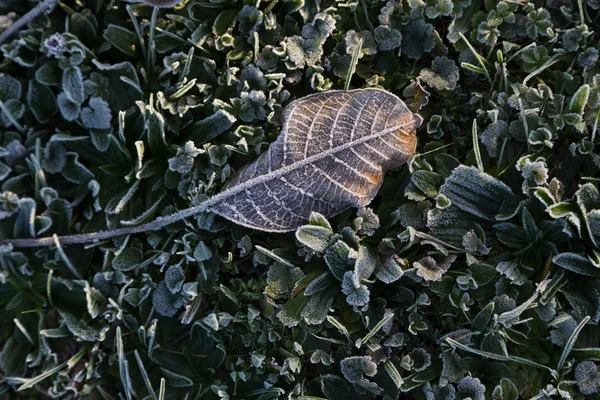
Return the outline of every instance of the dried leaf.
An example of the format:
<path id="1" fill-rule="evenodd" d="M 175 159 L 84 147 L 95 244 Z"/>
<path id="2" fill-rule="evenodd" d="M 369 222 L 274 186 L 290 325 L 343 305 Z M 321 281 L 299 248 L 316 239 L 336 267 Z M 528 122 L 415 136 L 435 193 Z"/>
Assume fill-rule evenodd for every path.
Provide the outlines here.
<path id="1" fill-rule="evenodd" d="M 420 124 L 421 118 L 413 114 L 399 98 L 388 92 L 378 89 L 360 89 L 351 91 L 332 91 L 312 95 L 292 102 L 284 111 L 282 133 L 269 149 L 256 160 L 241 170 L 238 175 L 229 182 L 222 193 L 212 199 L 210 210 L 238 224 L 265 231 L 282 232 L 294 230 L 308 221 L 311 212 L 317 212 L 329 218 L 350 207 L 364 206 L 373 199 L 382 182 L 384 172 L 407 161 L 414 154 L 416 143 L 415 130 Z"/>

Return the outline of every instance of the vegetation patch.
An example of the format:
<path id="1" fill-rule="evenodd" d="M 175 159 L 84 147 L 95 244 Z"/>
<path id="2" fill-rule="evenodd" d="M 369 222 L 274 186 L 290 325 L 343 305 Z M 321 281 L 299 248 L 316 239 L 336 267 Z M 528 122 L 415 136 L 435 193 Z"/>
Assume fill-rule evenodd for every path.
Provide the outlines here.
<path id="1" fill-rule="evenodd" d="M 215 0 L 153 1 L 93 0 L 0 0 L 0 395 L 7 398 L 344 400 L 351 399 L 596 399 L 600 388 L 600 154 L 595 150 L 600 119 L 599 0 L 388 0 Z M 416 136 L 416 152 L 407 144 L 394 165 L 370 157 L 366 159 L 386 166 L 382 185 L 376 178 L 367 200 L 337 201 L 335 211 L 283 200 L 272 221 L 281 226 L 283 209 L 303 217 L 287 230 L 241 222 L 238 205 L 226 212 L 225 193 L 262 167 L 261 154 L 281 155 L 273 147 L 299 122 L 285 113 L 303 99 L 344 98 L 347 102 L 369 93 L 359 104 L 381 101 L 401 110 L 404 134 Z M 195 206 L 197 211 L 165 227 L 78 244 L 60 240 L 64 236 L 138 227 Z M 329 176 L 341 186 L 359 188 L 359 159 L 344 156 L 356 176 Z M 309 197 L 316 174 L 305 172 L 300 193 Z M 318 148 L 335 135 L 317 136 L 305 144 Z M 365 114 L 370 132 L 382 125 Z M 318 122 L 325 109 L 306 114 Z M 265 189 L 284 192 L 283 184 Z"/>

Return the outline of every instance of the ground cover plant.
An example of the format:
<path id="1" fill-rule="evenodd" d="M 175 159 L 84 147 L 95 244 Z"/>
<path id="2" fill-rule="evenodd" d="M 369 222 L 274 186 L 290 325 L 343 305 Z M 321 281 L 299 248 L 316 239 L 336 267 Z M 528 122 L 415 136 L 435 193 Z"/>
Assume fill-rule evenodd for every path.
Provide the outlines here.
<path id="1" fill-rule="evenodd" d="M 329 0 L 201 1 L 131 3 L 118 0 L 44 1 L 45 12 L 5 40 L 0 47 L 0 238 L 44 238 L 135 226 L 198 204 L 219 193 L 242 168 L 256 160 L 281 133 L 283 109 L 295 99 L 330 90 L 381 88 L 400 97 L 424 121 L 417 130 L 417 154 L 405 165 L 387 172 L 377 197 L 366 207 L 349 209 L 330 219 L 316 213 L 293 233 L 271 233 L 243 227 L 207 211 L 161 229 L 83 245 L 62 244 L 55 238 L 51 247 L 21 248 L 6 243 L 0 246 L 0 392 L 5 398 L 182 399 L 575 399 L 598 398 L 600 349 L 600 156 L 595 147 L 600 115 L 599 4 L 597 0 L 498 1 L 478 0 L 333 1 Z M 38 1 L 0 0 L 0 30 L 5 30 L 38 5 Z"/>

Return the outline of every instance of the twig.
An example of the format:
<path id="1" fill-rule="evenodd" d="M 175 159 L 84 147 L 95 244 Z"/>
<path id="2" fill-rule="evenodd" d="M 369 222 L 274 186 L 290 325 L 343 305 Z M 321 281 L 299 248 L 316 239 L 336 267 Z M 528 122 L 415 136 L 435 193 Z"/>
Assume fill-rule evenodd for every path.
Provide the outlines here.
<path id="1" fill-rule="evenodd" d="M 45 247 L 53 245 L 58 241 L 62 244 L 78 244 L 89 243 L 131 234 L 158 230 L 165 226 L 167 226 L 186 218 L 205 211 L 211 206 L 214 205 L 219 196 L 218 195 L 194 207 L 188 208 L 167 216 L 158 218 L 148 223 L 136 226 L 111 230 L 82 234 L 62 236 L 58 236 L 30 239 L 10 239 L 0 240 L 0 245 L 12 245 L 15 247 Z"/>
<path id="2" fill-rule="evenodd" d="M 21 17 L 21 18 L 4 31 L 0 36 L 0 46 L 9 38 L 24 26 L 32 21 L 40 15 L 52 7 L 56 4 L 57 0 L 43 0 L 34 8 Z"/>

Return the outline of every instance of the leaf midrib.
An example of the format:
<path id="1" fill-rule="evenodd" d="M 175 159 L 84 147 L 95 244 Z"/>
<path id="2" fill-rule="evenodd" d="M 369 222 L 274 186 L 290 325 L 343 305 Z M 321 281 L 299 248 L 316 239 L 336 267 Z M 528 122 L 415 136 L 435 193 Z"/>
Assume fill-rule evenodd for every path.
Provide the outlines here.
<path id="1" fill-rule="evenodd" d="M 206 202 L 211 204 L 204 203 L 200 206 L 205 206 L 204 210 L 209 210 L 212 206 L 229 197 L 239 193 L 245 190 L 285 175 L 288 173 L 322 159 L 336 154 L 344 150 L 351 148 L 355 146 L 386 135 L 399 130 L 413 123 L 408 121 L 407 123 L 387 128 L 376 134 L 363 137 L 334 148 L 332 148 L 301 160 L 285 166 L 265 174 L 260 175 L 219 193 Z M 270 149 L 266 151 L 272 151 Z"/>

